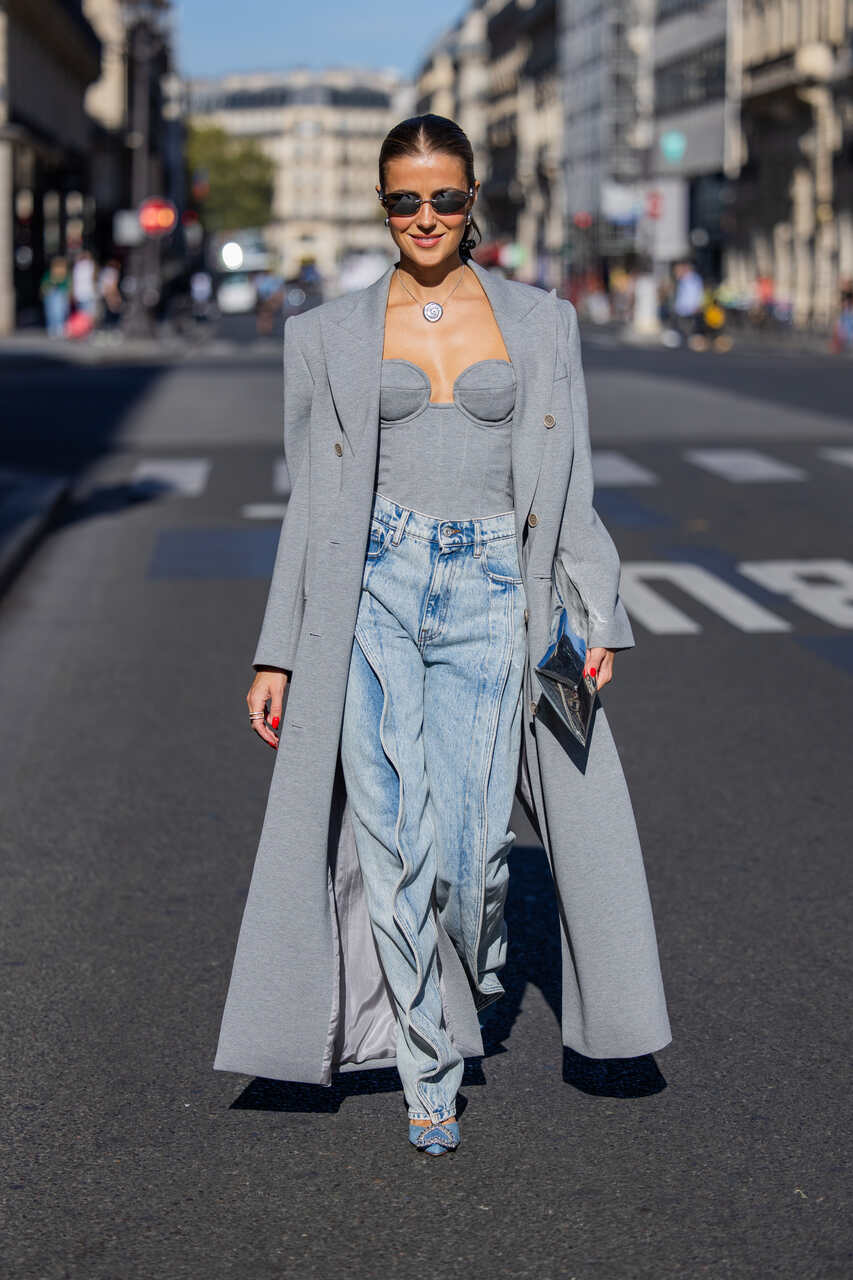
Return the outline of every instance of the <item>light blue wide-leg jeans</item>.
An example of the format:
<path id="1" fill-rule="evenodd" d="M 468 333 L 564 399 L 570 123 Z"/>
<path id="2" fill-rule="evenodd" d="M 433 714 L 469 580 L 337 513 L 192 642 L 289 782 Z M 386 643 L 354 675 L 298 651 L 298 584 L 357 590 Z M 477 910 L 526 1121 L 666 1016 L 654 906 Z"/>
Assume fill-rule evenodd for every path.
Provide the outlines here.
<path id="1" fill-rule="evenodd" d="M 515 836 L 509 827 L 520 751 L 522 674 L 525 657 L 524 595 L 512 512 L 458 523 L 414 512 L 376 494 L 349 674 L 342 731 L 342 763 L 367 903 L 381 964 L 395 1001 L 398 1065 L 410 1117 L 436 1122 L 453 1115 L 464 1064 L 445 1022 L 439 978 L 436 923 L 437 913 L 464 965 L 478 1008 L 504 993 L 497 972 L 506 961 L 505 901 L 508 882 L 508 855 Z"/>

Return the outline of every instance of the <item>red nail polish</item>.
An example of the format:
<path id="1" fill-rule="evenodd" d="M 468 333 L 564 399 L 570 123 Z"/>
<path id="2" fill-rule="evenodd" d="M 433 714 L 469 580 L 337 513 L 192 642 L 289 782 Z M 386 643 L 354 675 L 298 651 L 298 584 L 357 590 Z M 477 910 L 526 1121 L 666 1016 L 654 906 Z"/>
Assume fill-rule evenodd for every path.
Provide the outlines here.
<path id="1" fill-rule="evenodd" d="M 594 667 L 590 667 L 588 674 L 592 677 L 594 678 L 596 675 L 596 668 Z"/>
<path id="2" fill-rule="evenodd" d="M 273 730 L 278 729 L 279 725 L 279 717 L 275 716 L 271 721 Z"/>

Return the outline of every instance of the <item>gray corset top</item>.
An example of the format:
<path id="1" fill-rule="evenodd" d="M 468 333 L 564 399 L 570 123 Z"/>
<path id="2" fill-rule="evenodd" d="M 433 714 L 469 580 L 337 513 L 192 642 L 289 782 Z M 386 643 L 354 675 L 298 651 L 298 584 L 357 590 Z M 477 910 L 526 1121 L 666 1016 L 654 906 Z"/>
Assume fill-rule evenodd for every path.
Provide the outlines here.
<path id="1" fill-rule="evenodd" d="M 431 382 L 424 370 L 408 359 L 383 359 L 380 400 L 380 444 L 376 491 L 405 507 L 444 519 L 461 520 L 488 516 L 512 510 L 511 430 L 516 384 L 512 363 L 498 359 L 479 360 L 462 371 L 454 382 L 452 402 L 431 403 Z"/>

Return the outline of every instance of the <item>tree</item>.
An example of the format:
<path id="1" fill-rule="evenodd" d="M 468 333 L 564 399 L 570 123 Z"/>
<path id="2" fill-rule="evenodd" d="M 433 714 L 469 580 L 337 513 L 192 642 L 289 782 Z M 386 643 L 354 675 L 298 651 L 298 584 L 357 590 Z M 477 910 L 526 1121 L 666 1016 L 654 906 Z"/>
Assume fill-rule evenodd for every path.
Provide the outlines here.
<path id="1" fill-rule="evenodd" d="M 209 232 L 234 230 L 250 227 L 262 227 L 271 222 L 275 165 L 255 140 L 231 137 L 223 128 L 206 125 L 190 125 L 187 132 L 186 157 L 191 189 L 204 227 Z"/>

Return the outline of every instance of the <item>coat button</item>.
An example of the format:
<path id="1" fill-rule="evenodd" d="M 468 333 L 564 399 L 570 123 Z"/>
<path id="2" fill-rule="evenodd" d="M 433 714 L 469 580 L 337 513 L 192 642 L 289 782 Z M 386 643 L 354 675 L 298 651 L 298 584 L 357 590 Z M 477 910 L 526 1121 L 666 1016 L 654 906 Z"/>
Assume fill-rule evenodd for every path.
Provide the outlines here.
<path id="1" fill-rule="evenodd" d="M 543 422 L 546 428 L 552 428 L 556 425 L 556 420 L 553 414 L 549 413 L 544 416 Z"/>
<path id="2" fill-rule="evenodd" d="M 538 519 L 537 515 L 533 512 L 531 512 L 528 517 L 528 521 L 527 522 L 530 527 L 536 527 L 538 523 Z"/>
<path id="3" fill-rule="evenodd" d="M 335 442 L 334 447 L 335 452 L 338 457 L 342 457 L 343 452 L 343 448 L 341 442 Z"/>
<path id="4" fill-rule="evenodd" d="M 538 709 L 538 703 L 535 701 L 530 701 L 530 712 L 531 716 L 535 717 Z"/>
<path id="5" fill-rule="evenodd" d="M 525 624 L 529 622 L 529 611 L 526 607 L 524 610 L 523 616 Z"/>

